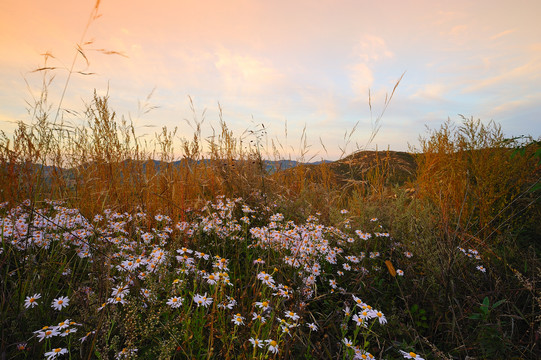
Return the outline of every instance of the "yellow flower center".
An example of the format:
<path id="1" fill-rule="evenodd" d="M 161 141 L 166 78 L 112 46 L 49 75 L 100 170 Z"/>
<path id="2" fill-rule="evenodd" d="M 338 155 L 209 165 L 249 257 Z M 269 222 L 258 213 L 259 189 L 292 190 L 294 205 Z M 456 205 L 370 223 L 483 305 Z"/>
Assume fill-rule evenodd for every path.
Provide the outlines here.
<path id="1" fill-rule="evenodd" d="M 61 348 L 56 348 L 53 350 L 55 353 L 59 353 L 61 350 Z"/>
<path id="2" fill-rule="evenodd" d="M 271 346 L 275 347 L 277 344 L 278 343 L 274 340 L 271 340 L 270 343 Z"/>
<path id="3" fill-rule="evenodd" d="M 413 358 L 417 357 L 417 354 L 416 354 L 412 352 L 410 352 L 409 355 Z"/>
<path id="4" fill-rule="evenodd" d="M 59 305 L 63 304 L 63 300 L 59 300 L 58 303 Z"/>

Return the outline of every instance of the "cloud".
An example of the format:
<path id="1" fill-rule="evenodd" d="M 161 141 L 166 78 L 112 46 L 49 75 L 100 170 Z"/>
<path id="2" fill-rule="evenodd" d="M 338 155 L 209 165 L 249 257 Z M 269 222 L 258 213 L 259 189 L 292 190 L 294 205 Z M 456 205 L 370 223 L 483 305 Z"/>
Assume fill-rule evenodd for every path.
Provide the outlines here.
<path id="1" fill-rule="evenodd" d="M 533 107 L 540 102 L 541 98 L 541 92 L 536 94 L 532 94 L 516 100 L 506 101 L 492 108 L 491 111 L 492 114 L 512 113 L 521 109 L 529 107 Z"/>
<path id="2" fill-rule="evenodd" d="M 215 53 L 216 58 L 214 65 L 220 75 L 222 83 L 226 95 L 248 96 L 259 95 L 272 92 L 277 84 L 284 80 L 284 75 L 270 64 L 270 61 L 252 56 L 236 54 L 221 46 Z"/>
<path id="3" fill-rule="evenodd" d="M 354 57 L 357 61 L 347 66 L 351 89 L 357 97 L 365 99 L 368 95 L 368 91 L 372 86 L 374 82 L 374 73 L 373 69 L 376 63 L 384 59 L 388 59 L 394 57 L 394 53 L 388 48 L 384 39 L 380 37 L 368 34 L 364 34 L 360 40 L 354 48 Z"/>
<path id="4" fill-rule="evenodd" d="M 524 64 L 515 67 L 509 70 L 494 76 L 488 77 L 464 89 L 463 92 L 468 93 L 479 91 L 488 88 L 497 86 L 510 85 L 510 83 L 517 84 L 530 84 L 534 79 L 539 79 L 541 72 L 541 63 L 538 58 L 531 60 Z"/>
<path id="5" fill-rule="evenodd" d="M 374 76 L 372 71 L 366 63 L 358 63 L 350 66 L 349 72 L 350 84 L 353 91 L 358 97 L 366 98 L 368 94 L 368 91 L 371 87 L 374 81 Z"/>
<path id="6" fill-rule="evenodd" d="M 490 40 L 494 40 L 498 39 L 507 35 L 515 32 L 517 30 L 515 29 L 510 29 L 499 33 L 491 37 L 490 36 Z"/>
<path id="7" fill-rule="evenodd" d="M 357 56 L 364 62 L 375 62 L 387 58 L 391 58 L 394 56 L 393 52 L 389 50 L 383 38 L 376 36 L 366 34 L 368 35 L 364 35 L 357 45 L 355 51 Z"/>
<path id="8" fill-rule="evenodd" d="M 447 90 L 447 86 L 443 85 L 445 84 L 438 83 L 425 84 L 420 90 L 419 90 L 409 97 L 414 98 L 421 98 L 435 100 L 443 100 L 443 96 Z"/>
<path id="9" fill-rule="evenodd" d="M 450 31 L 449 34 L 453 36 L 461 36 L 466 35 L 467 32 L 469 27 L 466 25 L 455 25 L 457 26 L 453 26 Z"/>

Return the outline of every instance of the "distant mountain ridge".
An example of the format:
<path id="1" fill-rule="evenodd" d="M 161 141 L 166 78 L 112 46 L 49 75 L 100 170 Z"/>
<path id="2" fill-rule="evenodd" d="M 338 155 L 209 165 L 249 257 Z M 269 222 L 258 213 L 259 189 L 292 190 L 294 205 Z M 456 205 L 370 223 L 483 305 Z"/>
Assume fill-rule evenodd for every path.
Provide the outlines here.
<path id="1" fill-rule="evenodd" d="M 417 165 L 414 155 L 406 152 L 386 151 L 358 151 L 336 161 L 324 160 L 304 163 L 294 160 L 263 160 L 264 170 L 269 174 L 287 171 L 301 165 L 311 168 L 323 165 L 327 165 L 340 182 L 362 181 L 368 172 L 376 170 L 385 172 L 390 182 L 402 184 L 415 176 Z M 121 161 L 125 165 L 141 166 L 144 172 L 148 165 L 152 164 L 154 171 L 158 172 L 163 168 L 171 166 L 176 167 L 189 166 L 193 164 L 209 164 L 231 166 L 245 162 L 253 162 L 257 160 L 229 160 L 225 159 L 221 160 L 208 159 L 194 160 L 186 158 L 170 162 L 155 160 L 133 160 L 129 159 Z M 45 179 L 50 178 L 54 172 L 59 172 L 69 179 L 79 170 L 91 164 L 87 163 L 74 168 L 62 168 L 37 164 L 31 165 L 35 171 L 41 171 Z M 29 166 L 24 164 L 12 165 L 18 167 Z"/>

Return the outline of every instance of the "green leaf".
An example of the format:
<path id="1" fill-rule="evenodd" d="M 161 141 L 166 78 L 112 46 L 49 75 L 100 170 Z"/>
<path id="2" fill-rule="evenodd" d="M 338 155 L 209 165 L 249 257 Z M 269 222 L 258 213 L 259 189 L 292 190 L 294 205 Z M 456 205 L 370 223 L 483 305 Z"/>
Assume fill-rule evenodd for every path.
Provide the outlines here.
<path id="1" fill-rule="evenodd" d="M 488 297 L 485 297 L 483 300 L 482 304 L 480 308 L 483 312 L 485 310 L 483 309 L 488 309 L 489 305 L 489 301 Z"/>
<path id="2" fill-rule="evenodd" d="M 541 189 L 541 182 L 540 182 L 531 189 L 530 192 L 534 192 Z M 541 158 L 540 161 L 541 163 Z"/>
<path id="3" fill-rule="evenodd" d="M 503 300 L 497 301 L 494 305 L 493 303 L 492 309 L 493 309 L 501 305 L 506 302 L 506 299 L 501 299 Z"/>

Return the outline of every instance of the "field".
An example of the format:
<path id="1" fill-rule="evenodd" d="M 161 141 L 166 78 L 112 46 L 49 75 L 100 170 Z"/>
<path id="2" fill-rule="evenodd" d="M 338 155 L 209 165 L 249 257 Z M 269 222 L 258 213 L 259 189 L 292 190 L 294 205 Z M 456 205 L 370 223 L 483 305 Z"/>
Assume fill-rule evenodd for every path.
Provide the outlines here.
<path id="1" fill-rule="evenodd" d="M 409 152 L 344 150 L 340 161 L 309 163 L 305 135 L 297 159 L 283 155 L 281 143 L 269 142 L 263 125 L 236 138 L 221 115 L 213 137 L 203 137 L 203 122 L 194 114 L 192 135 L 180 137 L 175 129 L 163 128 L 149 144 L 141 140 L 130 121 L 119 120 L 106 97 L 94 94 L 83 112 L 76 114 L 78 125 L 64 121 L 62 104 L 50 104 L 47 97 L 52 69 L 43 66 L 43 90 L 31 106 L 29 121 L 21 121 L 13 135 L 0 134 L 0 359 L 536 359 L 541 356 L 541 202 L 541 141 L 529 136 L 507 139 L 497 124 L 468 118 L 428 131 Z"/>
<path id="2" fill-rule="evenodd" d="M 1 257 L 2 358 L 192 358 L 426 358 L 537 358 L 540 319 L 539 264 L 539 143 L 532 139 L 504 140 L 498 126 L 466 118 L 458 128 L 449 123 L 427 135 L 417 153 L 357 152 L 338 161 L 308 164 L 263 160 L 259 146 L 241 150 L 223 121 L 221 135 L 206 154 L 198 133 L 183 145 L 184 156 L 174 163 L 167 130 L 158 136 L 161 152 L 144 150 L 130 134 L 129 125 L 117 123 L 104 98 L 95 97 L 87 112 L 89 124 L 75 131 L 53 126 L 45 115 L 30 126 L 22 124 L 12 139 L 3 138 L 0 161 L 2 242 Z"/>

